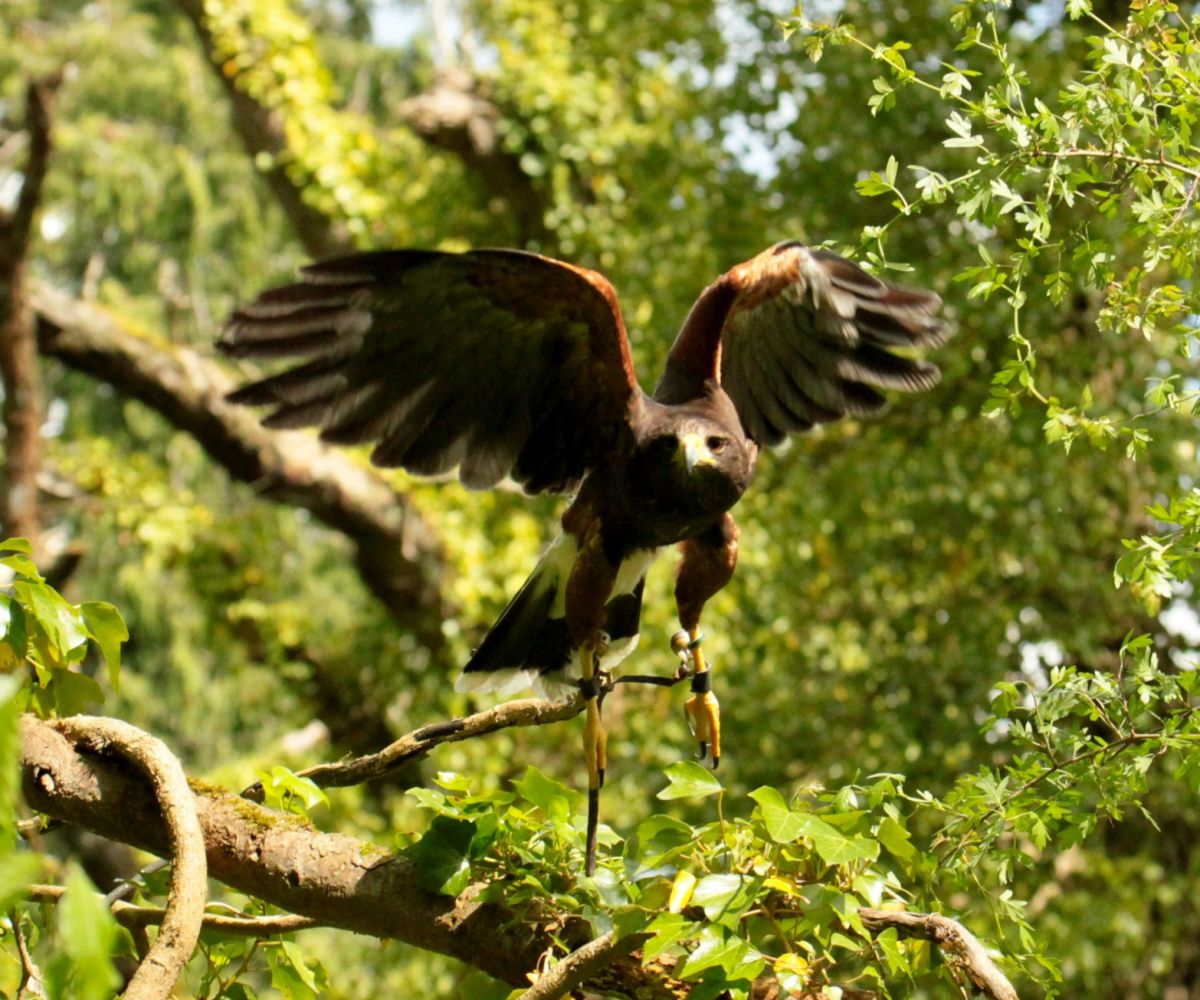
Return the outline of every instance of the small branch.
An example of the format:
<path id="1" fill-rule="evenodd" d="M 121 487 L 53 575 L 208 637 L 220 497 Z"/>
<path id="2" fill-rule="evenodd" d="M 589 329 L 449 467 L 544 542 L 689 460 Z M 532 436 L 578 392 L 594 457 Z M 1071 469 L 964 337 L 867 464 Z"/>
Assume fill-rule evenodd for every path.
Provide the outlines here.
<path id="1" fill-rule="evenodd" d="M 15 909 L 8 915 L 22 968 L 21 978 L 17 988 L 17 1000 L 22 1000 L 27 994 L 41 997 L 45 996 L 42 973 L 30 954 L 25 936 L 20 924 L 20 917 Z"/>
<path id="2" fill-rule="evenodd" d="M 56 729 L 79 745 L 102 755 L 113 750 L 136 764 L 152 782 L 169 838 L 172 865 L 167 907 L 162 917 L 160 933 L 123 994 L 126 1000 L 157 1000 L 169 997 L 198 940 L 207 894 L 207 870 L 204 839 L 195 802 L 180 762 L 160 740 L 124 722 L 113 719 L 79 716 L 57 720 Z"/>
<path id="3" fill-rule="evenodd" d="M 578 715 L 584 707 L 582 696 L 574 696 L 564 702 L 544 699 L 523 699 L 503 703 L 492 708 L 469 716 L 426 726 L 399 738 L 381 751 L 343 762 L 319 764 L 298 772 L 300 776 L 308 778 L 321 787 L 347 787 L 383 777 L 395 770 L 426 756 L 430 750 L 443 743 L 461 741 L 510 727 L 539 726 L 558 722 Z M 260 782 L 244 790 L 243 796 L 254 801 L 262 801 L 264 791 Z"/>
<path id="4" fill-rule="evenodd" d="M 266 937 L 322 926 L 313 918 L 292 914 L 285 914 L 251 917 L 204 912 L 201 926 L 207 930 L 235 936 Z M 139 906 L 118 900 L 109 905 L 116 921 L 128 929 L 142 928 L 163 924 L 167 911 L 160 908 Z M 27 888 L 29 898 L 38 902 L 57 903 L 67 891 L 61 886 L 35 884 Z"/>
<path id="5" fill-rule="evenodd" d="M 541 975 L 531 987 L 522 994 L 521 1000 L 560 1000 L 617 959 L 628 956 L 645 942 L 647 935 L 637 934 L 618 939 L 610 931 L 566 956 L 545 973 Z"/>
<path id="6" fill-rule="evenodd" d="M 857 911 L 867 929 L 876 934 L 893 927 L 901 936 L 918 938 L 934 943 L 946 953 L 949 960 L 964 972 L 974 987 L 993 1000 L 1019 1000 L 1014 987 L 993 962 L 985 947 L 959 922 L 943 915 L 863 908 Z"/>

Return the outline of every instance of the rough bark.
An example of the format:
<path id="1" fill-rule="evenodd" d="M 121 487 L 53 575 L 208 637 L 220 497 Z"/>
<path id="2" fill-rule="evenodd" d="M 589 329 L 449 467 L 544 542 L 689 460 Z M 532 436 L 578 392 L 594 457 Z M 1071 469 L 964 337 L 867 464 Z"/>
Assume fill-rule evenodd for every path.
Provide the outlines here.
<path id="1" fill-rule="evenodd" d="M 400 625 L 412 632 L 427 646 L 437 650 L 443 646 L 442 622 L 453 613 L 440 594 L 444 563 L 437 537 L 410 500 L 396 493 L 376 472 L 304 433 L 280 433 L 264 430 L 252 413 L 224 402 L 234 382 L 216 363 L 187 348 L 169 344 L 137 330 L 103 308 L 76 300 L 43 284 L 33 284 L 29 294 L 38 318 L 38 342 L 43 353 L 114 387 L 118 392 L 149 405 L 176 427 L 194 436 L 215 462 L 236 479 L 250 484 L 266 498 L 308 510 L 316 519 L 342 533 L 354 543 L 356 565 L 366 585 L 384 603 Z"/>
<path id="2" fill-rule="evenodd" d="M 467 71 L 457 68 L 443 71 L 429 90 L 401 102 L 398 108 L 399 115 L 417 135 L 433 146 L 454 154 L 481 181 L 490 196 L 503 202 L 512 214 L 517 227 L 518 241 L 524 245 L 534 243 L 544 248 L 552 236 L 545 224 L 546 198 L 521 167 L 519 157 L 503 147 L 499 130 L 500 108 L 480 91 L 478 83 Z"/>
<path id="3" fill-rule="evenodd" d="M 513 913 L 500 905 L 438 895 L 420 889 L 414 865 L 407 859 L 345 836 L 318 832 L 302 819 L 263 808 L 218 788 L 193 782 L 197 809 L 205 837 L 209 875 L 238 890 L 324 924 L 382 938 L 390 938 L 458 958 L 512 985 L 526 985 L 525 975 L 552 942 L 542 933 L 513 922 Z M 25 799 L 36 810 L 163 856 L 168 850 L 167 833 L 150 783 L 123 760 L 84 753 L 51 722 L 22 718 L 20 766 Z"/>

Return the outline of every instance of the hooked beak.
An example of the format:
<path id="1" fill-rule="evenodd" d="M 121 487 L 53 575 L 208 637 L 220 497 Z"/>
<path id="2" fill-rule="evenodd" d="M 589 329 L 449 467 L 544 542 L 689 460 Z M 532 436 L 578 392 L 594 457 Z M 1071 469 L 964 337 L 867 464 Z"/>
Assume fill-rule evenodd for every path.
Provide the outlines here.
<path id="1" fill-rule="evenodd" d="M 690 474 L 699 465 L 715 465 L 715 459 L 708 445 L 704 434 L 693 432 L 680 435 L 681 452 L 687 470 Z"/>

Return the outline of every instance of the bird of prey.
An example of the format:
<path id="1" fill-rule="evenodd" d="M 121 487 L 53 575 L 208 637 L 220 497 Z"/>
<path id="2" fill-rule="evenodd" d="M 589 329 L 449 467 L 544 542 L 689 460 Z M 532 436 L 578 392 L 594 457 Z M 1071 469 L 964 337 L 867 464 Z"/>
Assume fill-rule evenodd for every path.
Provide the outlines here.
<path id="1" fill-rule="evenodd" d="M 600 715 L 601 682 L 637 641 L 644 577 L 657 550 L 678 543 L 681 553 L 674 593 L 683 634 L 676 641 L 694 692 L 687 709 L 701 749 L 720 759 L 719 715 L 700 641 L 702 608 L 731 578 L 738 555 L 738 528 L 729 512 L 749 485 L 759 451 L 822 422 L 877 415 L 886 403 L 880 390 L 921 391 L 936 385 L 940 371 L 913 352 L 945 341 L 937 294 L 889 285 L 839 255 L 789 240 L 733 267 L 704 290 L 687 315 L 652 395 L 639 388 L 615 291 L 607 279 L 594 271 L 527 252 L 489 248 L 457 253 L 417 250 L 365 252 L 308 266 L 300 282 L 265 292 L 230 317 L 221 346 L 236 357 L 305 359 L 232 393 L 233 402 L 271 407 L 263 423 L 270 428 L 316 427 L 324 441 L 347 444 L 373 443 L 372 462 L 428 476 L 456 471 L 467 488 L 486 489 L 511 476 L 528 493 L 570 493 L 560 535 L 466 664 L 460 686 L 484 681 L 507 692 L 534 680 L 578 686 L 586 698 L 585 753 L 589 791 L 588 873 L 594 869 L 596 804 L 606 765 L 606 739 Z"/>

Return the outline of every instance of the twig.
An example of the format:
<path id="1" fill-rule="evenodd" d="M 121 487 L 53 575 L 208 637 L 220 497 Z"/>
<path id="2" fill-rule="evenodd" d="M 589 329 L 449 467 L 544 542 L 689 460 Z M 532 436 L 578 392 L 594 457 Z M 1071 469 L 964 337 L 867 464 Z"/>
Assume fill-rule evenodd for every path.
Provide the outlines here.
<path id="1" fill-rule="evenodd" d="M 321 926 L 314 918 L 293 914 L 283 914 L 252 917 L 209 913 L 203 913 L 202 926 L 207 930 L 236 936 L 265 937 Z M 110 904 L 114 918 L 127 929 L 142 928 L 163 924 L 167 911 L 161 908 L 139 906 L 118 900 Z M 67 891 L 61 886 L 35 884 L 27 888 L 29 898 L 39 902 L 57 903 Z"/>
<path id="2" fill-rule="evenodd" d="M 554 701 L 546 699 L 522 699 L 504 703 L 487 710 L 464 717 L 423 727 L 396 740 L 381 751 L 342 762 L 318 764 L 297 773 L 321 787 L 345 787 L 380 778 L 401 767 L 423 757 L 435 747 L 443 743 L 465 740 L 510 727 L 545 725 L 577 716 L 585 705 L 582 695 L 575 695 L 564 701 Z M 263 801 L 262 783 L 256 783 L 245 790 L 241 795 L 254 801 Z"/>
<path id="3" fill-rule="evenodd" d="M 521 995 L 521 1000 L 559 1000 L 616 959 L 627 956 L 645 942 L 647 935 L 637 933 L 617 940 L 610 931 L 572 952 L 539 977 L 533 985 Z"/>
<path id="4" fill-rule="evenodd" d="M 196 946 L 203 917 L 207 888 L 207 868 L 204 838 L 195 801 L 181 764 L 160 740 L 120 720 L 81 716 L 58 720 L 54 726 L 71 740 L 100 752 L 114 750 L 133 761 L 150 779 L 154 786 L 169 837 L 173 862 L 167 902 L 158 936 L 123 994 L 126 1000 L 159 1000 L 170 995 L 178 978 Z"/>
<path id="5" fill-rule="evenodd" d="M 957 921 L 944 915 L 862 908 L 857 912 L 867 929 L 876 934 L 893 927 L 902 936 L 919 938 L 937 944 L 947 955 L 948 959 L 964 972 L 974 987 L 993 1000 L 1019 1000 L 1014 987 L 994 963 L 986 949 L 973 934 Z"/>
<path id="6" fill-rule="evenodd" d="M 22 967 L 21 978 L 16 992 L 17 1000 L 21 1000 L 27 993 L 35 996 L 44 997 L 45 991 L 42 984 L 43 980 L 42 974 L 29 952 L 27 942 L 20 924 L 19 914 L 15 910 L 9 913 L 9 918 Z"/>

